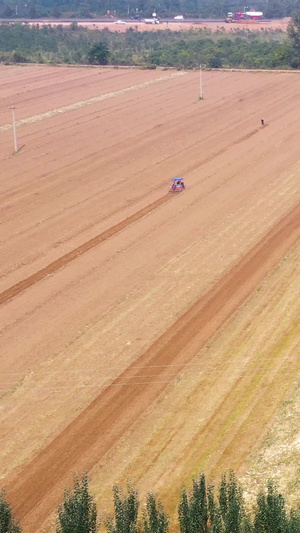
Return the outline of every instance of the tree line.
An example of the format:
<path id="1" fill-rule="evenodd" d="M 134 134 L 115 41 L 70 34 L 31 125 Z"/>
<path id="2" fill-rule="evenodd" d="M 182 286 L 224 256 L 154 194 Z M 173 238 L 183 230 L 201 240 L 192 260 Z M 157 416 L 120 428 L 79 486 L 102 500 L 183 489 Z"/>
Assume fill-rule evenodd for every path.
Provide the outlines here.
<path id="1" fill-rule="evenodd" d="M 201 64 L 209 68 L 288 68 L 298 68 L 300 64 L 299 25 L 293 26 L 290 36 L 280 30 L 262 30 L 258 32 L 236 28 L 229 35 L 222 26 L 215 34 L 208 28 L 185 31 L 164 30 L 157 32 L 142 32 L 137 28 L 128 28 L 125 33 L 112 32 L 107 29 L 99 30 L 90 30 L 80 27 L 75 21 L 68 26 L 34 25 L 2 22 L 0 26 L 0 62 L 8 64 L 13 63 L 81 64 L 88 64 L 120 66 L 137 66 L 143 68 L 170 67 L 180 69 L 195 69 Z M 293 20 L 300 20 L 295 16 Z"/>
<path id="2" fill-rule="evenodd" d="M 132 15 L 137 13 L 145 17 L 149 17 L 155 9 L 160 17 L 170 17 L 179 14 L 196 17 L 224 17 L 228 11 L 235 11 L 253 7 L 253 3 L 248 4 L 239 0 L 62 0 L 58 2 L 54 0 L 0 0 L 0 17 L 13 18 L 19 17 L 26 18 L 55 17 L 53 18 L 66 17 L 92 18 L 105 15 L 109 13 L 118 16 Z M 292 15 L 295 10 L 300 8 L 300 0 L 256 0 L 254 6 L 257 10 L 261 10 L 266 18 L 280 18 Z"/>
<path id="3" fill-rule="evenodd" d="M 252 512 L 247 511 L 242 489 L 234 472 L 223 474 L 217 488 L 207 483 L 204 473 L 193 479 L 192 486 L 189 490 L 183 487 L 178 506 L 178 522 L 180 533 L 300 533 L 300 509 L 287 509 L 284 497 L 278 490 L 274 482 L 269 480 L 266 487 L 260 490 L 256 498 L 256 503 Z M 168 533 L 170 528 L 170 519 L 164 509 L 163 505 L 153 492 L 148 493 L 145 505 L 140 512 L 140 499 L 137 491 L 129 482 L 125 492 L 117 484 L 113 488 L 114 513 L 104 517 L 98 516 L 95 500 L 90 492 L 87 474 L 83 474 L 81 480 L 74 474 L 74 488 L 65 490 L 64 498 L 58 509 L 56 523 L 56 533 L 97 533 L 100 528 L 108 533 Z M 0 533 L 22 533 L 21 527 L 13 515 L 4 490 L 0 494 Z M 174 528 L 178 529 L 175 523 Z"/>

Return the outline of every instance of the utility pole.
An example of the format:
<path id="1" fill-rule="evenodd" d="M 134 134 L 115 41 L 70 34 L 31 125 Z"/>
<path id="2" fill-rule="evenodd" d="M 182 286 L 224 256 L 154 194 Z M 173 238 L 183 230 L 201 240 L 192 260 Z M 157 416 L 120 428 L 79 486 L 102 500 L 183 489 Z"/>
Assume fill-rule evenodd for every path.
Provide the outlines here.
<path id="1" fill-rule="evenodd" d="M 202 71 L 202 66 L 201 64 L 199 68 L 200 76 L 200 95 L 199 99 L 202 100 L 204 99 L 203 92 L 203 88 Z"/>
<path id="2" fill-rule="evenodd" d="M 14 148 L 15 153 L 18 152 L 17 134 L 16 129 L 15 111 L 16 107 L 12 103 L 11 106 L 8 108 L 12 110 L 12 123 L 13 127 L 14 143 Z"/>

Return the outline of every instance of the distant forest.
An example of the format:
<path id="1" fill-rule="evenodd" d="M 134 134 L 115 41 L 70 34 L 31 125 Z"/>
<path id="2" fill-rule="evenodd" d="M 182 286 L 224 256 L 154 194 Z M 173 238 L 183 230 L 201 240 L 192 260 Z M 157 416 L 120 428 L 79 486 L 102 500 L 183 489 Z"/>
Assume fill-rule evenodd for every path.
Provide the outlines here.
<path id="1" fill-rule="evenodd" d="M 266 18 L 280 18 L 292 15 L 295 10 L 300 8 L 300 0 L 260 0 L 248 1 L 243 3 L 239 0 L 0 0 L 0 18 L 25 18 L 36 19 L 48 17 L 59 18 L 95 18 L 101 16 L 131 16 L 138 14 L 142 17 L 150 17 L 154 10 L 159 17 L 166 18 L 181 14 L 187 17 L 199 17 L 204 18 L 213 17 L 217 18 L 224 17 L 228 11 L 244 10 L 244 8 L 261 10 Z"/>
<path id="2" fill-rule="evenodd" d="M 5 22 L 0 24 L 0 62 L 6 64 L 21 63 L 69 64 L 127 66 L 134 66 L 142 68 L 165 68 L 188 69 L 199 68 L 200 63 L 205 68 L 287 68 L 300 68 L 300 53 L 293 45 L 292 39 L 282 30 L 264 30 L 257 32 L 236 28 L 230 34 L 221 29 L 214 33 L 207 28 L 185 31 L 164 30 L 156 32 L 150 32 L 129 28 L 124 33 L 112 32 L 108 29 L 98 30 L 89 30 L 73 22 L 68 26 L 59 25 L 55 27 L 50 25 L 41 25 L 37 22 L 34 26 L 24 23 L 13 23 Z"/>

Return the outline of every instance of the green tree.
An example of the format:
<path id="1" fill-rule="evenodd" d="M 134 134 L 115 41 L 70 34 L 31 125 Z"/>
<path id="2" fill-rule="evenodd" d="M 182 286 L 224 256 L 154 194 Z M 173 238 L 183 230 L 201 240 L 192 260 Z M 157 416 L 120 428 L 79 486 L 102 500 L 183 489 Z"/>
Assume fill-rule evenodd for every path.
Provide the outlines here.
<path id="1" fill-rule="evenodd" d="M 52 13 L 53 18 L 55 18 L 56 19 L 61 17 L 61 13 L 57 5 L 56 4 L 53 8 Z"/>
<path id="2" fill-rule="evenodd" d="M 208 518 L 208 508 L 205 476 L 203 472 L 197 480 L 197 478 L 193 480 L 193 488 L 188 496 L 185 490 L 182 491 L 181 500 L 178 509 L 180 528 L 181 533 L 201 533 L 206 531 Z"/>
<path id="3" fill-rule="evenodd" d="M 179 503 L 178 510 L 178 511 L 180 530 L 181 533 L 189 533 L 190 529 L 190 514 L 188 497 L 187 493 L 185 489 L 183 489 L 181 495 L 181 499 Z"/>
<path id="4" fill-rule="evenodd" d="M 285 507 L 285 502 L 283 496 L 279 494 L 273 481 L 269 479 L 267 486 L 267 492 L 261 491 L 260 492 L 257 497 L 257 503 L 254 522 L 254 533 L 282 533 L 288 531 L 288 522 Z"/>
<path id="5" fill-rule="evenodd" d="M 244 508 L 244 504 L 242 490 L 238 483 L 235 473 L 231 470 L 227 481 L 225 473 L 222 476 L 219 488 L 219 505 L 224 527 L 225 533 L 242 533 L 246 528 L 249 532 L 249 521 L 246 516 Z"/>
<path id="6" fill-rule="evenodd" d="M 292 41 L 293 46 L 298 56 L 300 56 L 300 9 L 298 9 L 294 14 L 289 23 L 288 26 L 287 30 L 288 34 Z"/>
<path id="7" fill-rule="evenodd" d="M 226 474 L 224 472 L 222 475 L 220 484 L 219 489 L 219 505 L 222 518 L 225 520 L 227 512 L 228 507 L 227 488 Z"/>
<path id="8" fill-rule="evenodd" d="M 0 533 L 21 533 L 21 529 L 14 518 L 12 512 L 10 504 L 7 502 L 5 492 L 3 489 L 0 493 Z"/>
<path id="9" fill-rule="evenodd" d="M 208 509 L 206 489 L 206 482 L 204 473 L 201 473 L 199 478 L 193 480 L 193 484 L 191 504 L 191 514 L 193 530 L 198 533 L 206 530 L 207 523 L 208 517 Z"/>
<path id="10" fill-rule="evenodd" d="M 236 477 L 233 471 L 230 471 L 229 476 L 229 480 L 227 488 L 228 500 L 228 506 L 226 515 L 225 520 L 226 532 L 231 533 L 238 533 L 241 531 L 241 527 L 242 521 L 244 514 L 242 491 L 238 485 Z"/>
<path id="11" fill-rule="evenodd" d="M 13 17 L 14 13 L 12 9 L 9 5 L 5 5 L 5 6 L 1 13 L 1 17 L 8 18 Z"/>
<path id="12" fill-rule="evenodd" d="M 35 4 L 34 3 L 30 5 L 29 12 L 29 18 L 37 18 L 37 12 Z"/>
<path id="13" fill-rule="evenodd" d="M 215 516 L 216 508 L 217 506 L 215 502 L 214 495 L 214 488 L 213 484 L 209 484 L 207 490 L 207 497 L 208 511 L 208 515 L 210 523 L 213 524 Z"/>
<path id="14" fill-rule="evenodd" d="M 92 496 L 89 491 L 87 474 L 83 474 L 81 482 L 76 474 L 74 476 L 74 489 L 71 491 L 67 489 L 65 491 L 64 500 L 58 509 L 58 523 L 56 531 L 58 533 L 97 533 L 97 514 L 96 505 Z"/>
<path id="15" fill-rule="evenodd" d="M 108 46 L 103 42 L 99 42 L 92 47 L 88 54 L 88 59 L 90 64 L 106 65 L 108 63 L 109 51 Z"/>
<path id="16" fill-rule="evenodd" d="M 146 507 L 147 511 L 143 514 L 143 533 L 167 533 L 169 526 L 169 520 L 163 509 L 163 507 L 160 501 L 157 502 L 154 493 L 149 493 L 147 497 L 147 503 Z"/>
<path id="17" fill-rule="evenodd" d="M 222 66 L 222 59 L 220 55 L 221 54 L 217 54 L 212 56 L 208 59 L 208 66 L 211 68 L 221 68 Z"/>
<path id="18" fill-rule="evenodd" d="M 300 529 L 300 510 L 291 509 L 290 514 L 289 512 L 288 527 L 288 533 L 299 533 Z"/>
<path id="19" fill-rule="evenodd" d="M 282 0 L 268 0 L 268 3 L 264 12 L 264 15 L 268 18 L 282 18 L 286 16 L 286 2 Z"/>
<path id="20" fill-rule="evenodd" d="M 122 489 L 116 485 L 113 487 L 114 501 L 114 518 L 107 521 L 106 526 L 109 533 L 134 533 L 138 532 L 138 515 L 139 501 L 137 492 L 129 482 L 127 488 L 127 495 L 124 495 Z"/>
<path id="21" fill-rule="evenodd" d="M 222 533 L 224 532 L 224 528 L 221 515 L 221 511 L 219 507 L 220 506 L 215 505 L 214 508 L 214 518 L 212 522 L 211 533 Z"/>
<path id="22" fill-rule="evenodd" d="M 76 22 L 72 22 L 69 27 L 69 28 L 71 31 L 75 31 L 79 29 L 78 23 Z"/>

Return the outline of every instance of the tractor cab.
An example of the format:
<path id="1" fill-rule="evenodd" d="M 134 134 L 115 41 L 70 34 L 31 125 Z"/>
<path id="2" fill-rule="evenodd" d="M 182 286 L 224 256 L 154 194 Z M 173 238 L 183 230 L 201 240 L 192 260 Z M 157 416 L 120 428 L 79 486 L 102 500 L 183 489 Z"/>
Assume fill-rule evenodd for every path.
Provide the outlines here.
<path id="1" fill-rule="evenodd" d="M 172 183 L 170 186 L 170 192 L 180 192 L 186 188 L 182 177 L 177 177 L 172 179 Z"/>

